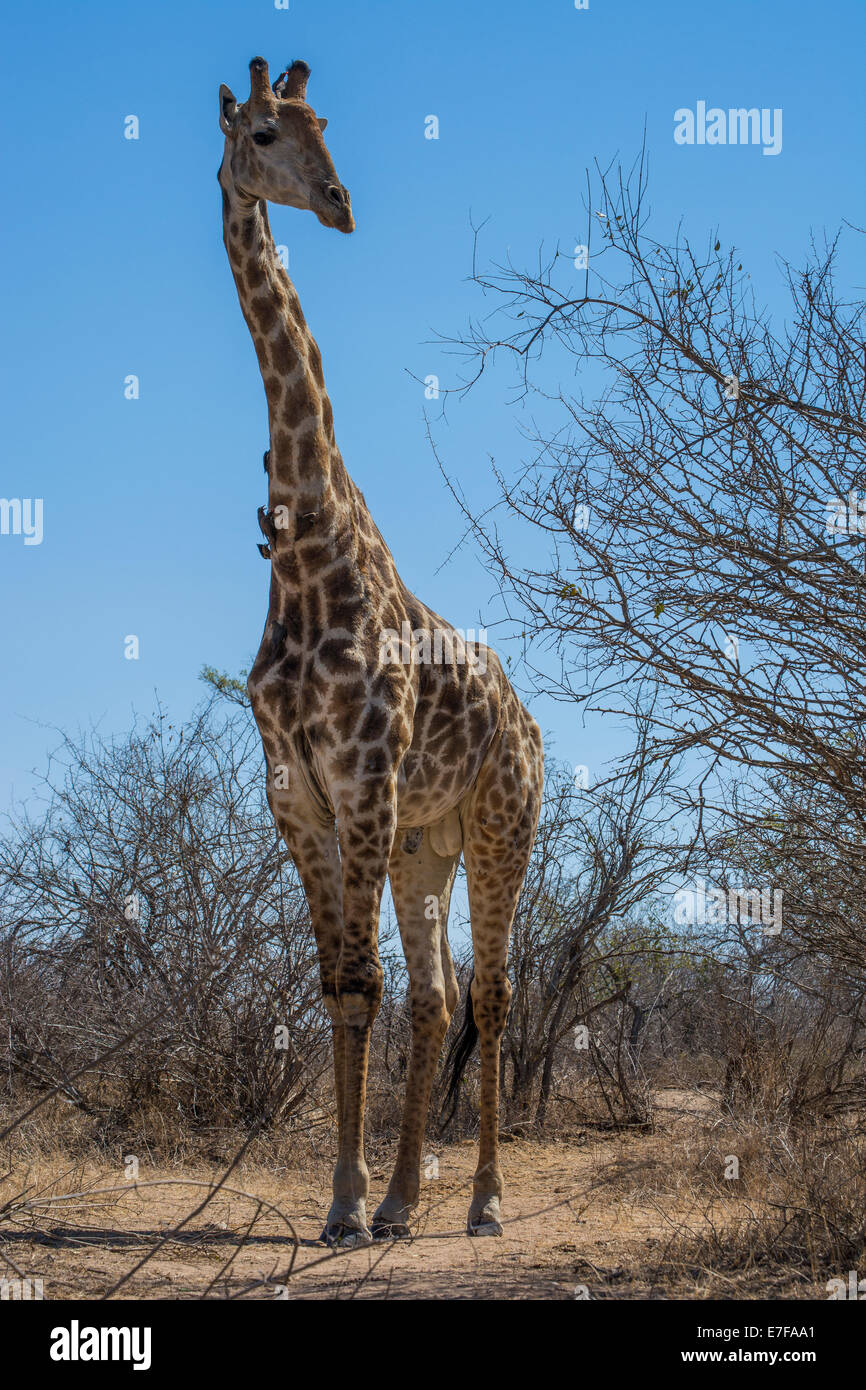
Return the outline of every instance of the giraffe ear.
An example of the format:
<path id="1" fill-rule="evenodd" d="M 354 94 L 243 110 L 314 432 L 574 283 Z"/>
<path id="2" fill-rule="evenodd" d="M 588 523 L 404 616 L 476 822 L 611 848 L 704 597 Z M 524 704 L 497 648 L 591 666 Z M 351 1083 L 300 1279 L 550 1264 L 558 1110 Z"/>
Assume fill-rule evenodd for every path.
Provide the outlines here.
<path id="1" fill-rule="evenodd" d="M 233 128 L 237 113 L 237 103 L 232 91 L 223 83 L 219 91 L 220 119 L 220 127 L 224 134 L 228 135 Z"/>
<path id="2" fill-rule="evenodd" d="M 328 124 L 328 119 L 326 118 L 317 117 L 317 121 L 320 129 L 323 133 Z"/>

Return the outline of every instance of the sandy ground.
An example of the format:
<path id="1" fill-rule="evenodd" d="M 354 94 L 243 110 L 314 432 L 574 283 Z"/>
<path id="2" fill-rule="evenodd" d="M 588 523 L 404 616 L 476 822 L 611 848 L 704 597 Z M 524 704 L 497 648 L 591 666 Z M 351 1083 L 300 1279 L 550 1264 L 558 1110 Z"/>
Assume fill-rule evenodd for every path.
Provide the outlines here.
<path id="1" fill-rule="evenodd" d="M 324 1162 L 307 1171 L 277 1174 L 256 1167 L 237 1169 L 201 1213 L 177 1228 L 211 1190 L 217 1170 L 154 1170 L 141 1165 L 136 1183 L 104 1165 L 39 1162 L 5 1177 L 0 1185 L 0 1206 L 26 1187 L 33 1206 L 0 1225 L 0 1254 L 15 1264 L 2 1272 L 42 1278 L 45 1298 L 290 1298 L 509 1299 L 771 1297 L 815 1297 L 810 1286 L 770 1289 L 757 1276 L 728 1290 L 715 1279 L 708 1284 L 705 1271 L 684 1269 L 674 1279 L 664 1265 L 677 1233 L 700 1230 L 707 1211 L 669 1192 L 651 1175 L 658 1134 L 586 1134 L 559 1143 L 517 1139 L 503 1145 L 505 1235 L 499 1239 L 468 1239 L 464 1233 L 476 1148 L 471 1141 L 435 1148 L 439 1174 L 424 1183 L 415 1239 L 342 1252 L 329 1252 L 318 1240 L 330 1198 L 329 1168 Z M 687 1122 L 700 1100 L 673 1091 L 660 1099 L 668 1127 Z M 371 1165 L 371 1211 L 384 1191 L 389 1174 L 384 1158 Z"/>

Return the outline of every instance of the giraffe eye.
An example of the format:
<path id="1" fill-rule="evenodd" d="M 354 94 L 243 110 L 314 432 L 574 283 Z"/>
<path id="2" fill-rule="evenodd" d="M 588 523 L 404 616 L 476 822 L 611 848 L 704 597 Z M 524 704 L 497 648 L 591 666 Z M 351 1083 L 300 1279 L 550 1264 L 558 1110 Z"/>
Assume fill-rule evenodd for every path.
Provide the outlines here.
<path id="1" fill-rule="evenodd" d="M 264 146 L 272 144 L 277 138 L 275 131 L 269 130 L 265 130 L 254 133 L 253 140 L 257 145 Z"/>

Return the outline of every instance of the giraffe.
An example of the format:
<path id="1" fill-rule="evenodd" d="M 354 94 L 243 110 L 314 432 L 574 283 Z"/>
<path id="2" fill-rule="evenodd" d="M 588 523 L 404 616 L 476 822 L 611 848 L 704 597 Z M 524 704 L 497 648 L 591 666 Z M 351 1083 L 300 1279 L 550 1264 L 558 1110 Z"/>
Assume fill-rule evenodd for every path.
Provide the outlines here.
<path id="1" fill-rule="evenodd" d="M 322 135 L 326 124 L 305 101 L 309 66 L 296 60 L 270 85 L 267 63 L 258 57 L 250 65 L 251 96 L 241 106 L 224 84 L 218 97 L 225 147 L 220 172 L 225 247 L 264 382 L 269 414 L 268 507 L 258 514 L 271 570 L 269 604 L 262 642 L 248 678 L 248 693 L 264 747 L 268 804 L 299 873 L 316 939 L 323 1000 L 332 1022 L 338 1149 L 331 1206 L 322 1236 L 330 1245 L 348 1246 L 407 1236 L 418 1199 L 425 1124 L 437 1063 L 459 992 L 447 936 L 449 902 L 461 853 L 466 867 L 474 963 L 466 1012 L 480 1040 L 480 1136 L 467 1229 L 472 1236 L 501 1235 L 502 1176 L 498 1152 L 499 1053 L 512 990 L 506 972 L 511 925 L 536 830 L 544 771 L 539 727 L 517 698 L 494 652 L 467 640 L 408 590 L 338 450 L 320 355 L 270 235 L 267 201 L 313 211 L 323 225 L 348 233 L 355 229 L 349 195 L 339 181 Z M 386 1194 L 368 1225 L 364 1121 L 370 1031 L 381 1000 L 383 977 L 377 947 L 380 901 L 388 877 L 409 974 L 412 1046 L 396 1163 Z"/>

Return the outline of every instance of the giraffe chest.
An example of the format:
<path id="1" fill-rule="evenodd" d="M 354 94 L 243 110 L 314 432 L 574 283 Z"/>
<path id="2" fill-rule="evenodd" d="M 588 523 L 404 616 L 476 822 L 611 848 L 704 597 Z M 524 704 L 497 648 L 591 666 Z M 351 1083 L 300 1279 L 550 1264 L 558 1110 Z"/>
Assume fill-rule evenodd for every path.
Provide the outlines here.
<path id="1" fill-rule="evenodd" d="M 408 661 L 383 646 L 383 636 L 395 621 L 372 602 L 348 607 L 345 589 L 338 597 L 341 621 L 321 621 L 335 610 L 306 595 L 306 608 L 273 605 L 249 684 L 251 701 L 270 767 L 291 767 L 293 780 L 302 790 L 313 785 L 329 808 L 370 780 L 396 789 L 400 825 L 426 824 L 439 818 L 459 802 L 473 784 L 497 728 L 501 695 L 495 667 L 480 669 L 453 661 L 420 660 L 410 644 Z"/>

